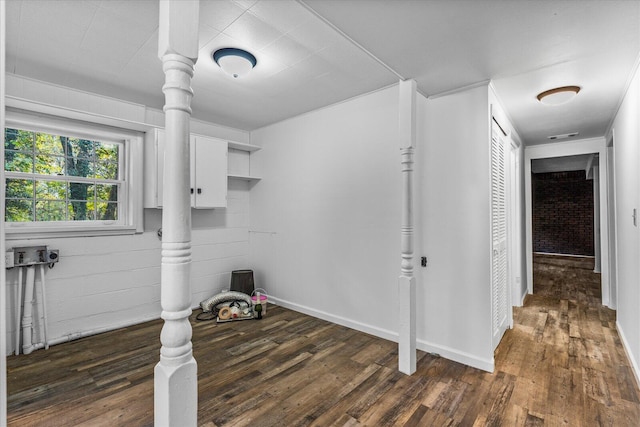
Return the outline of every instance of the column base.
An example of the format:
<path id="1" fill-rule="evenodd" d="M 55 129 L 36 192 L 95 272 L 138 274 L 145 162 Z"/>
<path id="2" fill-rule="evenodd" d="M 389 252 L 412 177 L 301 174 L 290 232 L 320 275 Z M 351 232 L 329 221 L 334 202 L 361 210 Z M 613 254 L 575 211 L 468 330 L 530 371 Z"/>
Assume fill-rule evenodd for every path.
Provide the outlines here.
<path id="1" fill-rule="evenodd" d="M 399 336 L 398 347 L 399 371 L 405 374 L 410 375 L 416 371 L 416 295 L 415 277 L 400 276 L 398 284 L 399 292 Z"/>
<path id="2" fill-rule="evenodd" d="M 197 364 L 193 356 L 188 362 L 175 366 L 166 366 L 161 362 L 156 365 L 154 371 L 154 427 L 197 427 Z"/>

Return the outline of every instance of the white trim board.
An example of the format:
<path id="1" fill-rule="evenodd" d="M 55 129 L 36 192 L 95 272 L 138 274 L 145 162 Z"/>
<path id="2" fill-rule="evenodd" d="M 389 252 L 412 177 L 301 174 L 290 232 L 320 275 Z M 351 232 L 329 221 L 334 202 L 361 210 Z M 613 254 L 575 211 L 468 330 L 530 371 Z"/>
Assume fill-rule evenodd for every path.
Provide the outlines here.
<path id="1" fill-rule="evenodd" d="M 269 295 L 269 302 L 304 314 L 324 320 L 381 338 L 398 343 L 398 333 L 393 331 L 376 327 L 319 310 Z M 417 349 L 429 353 L 435 353 L 447 359 L 489 372 L 494 372 L 494 360 L 481 359 L 474 355 L 455 349 L 445 346 L 438 345 L 421 339 L 417 339 Z"/>

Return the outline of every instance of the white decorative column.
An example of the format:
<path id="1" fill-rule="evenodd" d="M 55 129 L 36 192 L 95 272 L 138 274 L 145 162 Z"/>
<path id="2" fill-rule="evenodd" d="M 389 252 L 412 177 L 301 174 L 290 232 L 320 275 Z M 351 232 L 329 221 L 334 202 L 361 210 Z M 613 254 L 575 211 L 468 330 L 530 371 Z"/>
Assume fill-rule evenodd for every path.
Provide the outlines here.
<path id="1" fill-rule="evenodd" d="M 416 371 L 416 290 L 415 279 L 413 275 L 413 182 L 413 173 L 416 119 L 416 83 L 413 79 L 399 82 L 399 132 L 402 172 L 402 213 L 401 236 L 401 273 L 398 284 L 399 290 L 399 368 L 400 372 L 410 375 Z"/>
<path id="2" fill-rule="evenodd" d="M 7 406 L 6 357 L 7 351 L 6 345 L 7 315 L 6 280 L 6 274 L 1 274 L 0 277 L 0 425 L 6 424 Z M 0 129 L 4 129 L 5 123 L 5 98 L 6 40 L 6 4 L 5 0 L 0 0 Z M 6 253 L 5 230 L 4 220 L 0 221 L 0 253 Z M 5 183 L 4 168 L 0 168 L 0 191 L 5 195 Z M 4 160 L 4 132 L 1 132 L 0 141 L 0 157 Z M 0 215 L 4 218 L 5 206 L 5 197 L 0 197 Z M 0 271 L 6 272 L 6 264 L 4 257 L 0 257 Z"/>
<path id="3" fill-rule="evenodd" d="M 191 110 L 190 105 L 193 94 L 191 87 L 194 65 L 198 55 L 198 26 L 199 2 L 195 0 L 160 0 L 159 41 L 159 56 L 162 61 L 165 78 L 163 89 L 165 96 L 165 150 L 162 237 L 161 293 L 162 317 L 165 321 L 160 337 L 161 344 L 160 361 L 155 367 L 154 400 L 154 414 L 155 426 L 188 427 L 197 425 L 197 365 L 192 353 L 192 330 L 189 320 L 191 312 L 191 288 L 190 283 L 191 261 L 190 159 L 189 139 Z"/>

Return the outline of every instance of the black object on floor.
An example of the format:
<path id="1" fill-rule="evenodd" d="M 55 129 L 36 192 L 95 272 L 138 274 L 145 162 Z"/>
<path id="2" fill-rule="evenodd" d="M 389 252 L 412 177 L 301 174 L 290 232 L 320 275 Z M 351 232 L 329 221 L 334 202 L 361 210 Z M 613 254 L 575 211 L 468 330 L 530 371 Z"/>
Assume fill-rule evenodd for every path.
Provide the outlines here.
<path id="1" fill-rule="evenodd" d="M 230 290 L 244 293 L 250 296 L 254 290 L 254 285 L 253 270 L 234 270 L 231 275 Z"/>

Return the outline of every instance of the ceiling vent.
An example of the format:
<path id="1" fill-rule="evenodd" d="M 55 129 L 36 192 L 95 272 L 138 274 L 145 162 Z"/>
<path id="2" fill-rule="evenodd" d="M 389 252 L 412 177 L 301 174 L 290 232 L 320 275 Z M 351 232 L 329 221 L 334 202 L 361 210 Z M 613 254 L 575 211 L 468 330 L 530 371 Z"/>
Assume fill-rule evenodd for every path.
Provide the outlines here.
<path id="1" fill-rule="evenodd" d="M 578 135 L 580 133 L 576 132 L 572 132 L 574 133 L 563 134 L 551 136 L 546 137 L 549 139 L 552 140 L 564 139 L 574 137 Z"/>

